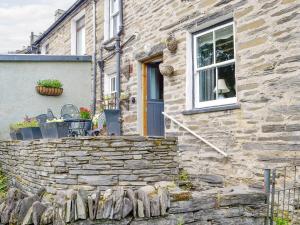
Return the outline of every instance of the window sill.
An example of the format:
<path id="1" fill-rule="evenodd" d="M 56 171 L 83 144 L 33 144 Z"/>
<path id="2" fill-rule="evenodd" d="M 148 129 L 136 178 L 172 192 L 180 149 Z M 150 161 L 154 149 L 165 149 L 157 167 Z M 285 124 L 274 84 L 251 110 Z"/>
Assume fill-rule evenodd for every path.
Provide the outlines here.
<path id="1" fill-rule="evenodd" d="M 202 113 L 213 112 L 224 111 L 229 110 L 240 109 L 240 104 L 236 103 L 234 104 L 230 104 L 226 105 L 216 106 L 202 108 L 187 110 L 182 112 L 183 115 L 190 115 Z"/>
<path id="2" fill-rule="evenodd" d="M 104 45 L 108 45 L 112 43 L 114 40 L 115 42 L 115 37 L 111 37 L 113 38 L 110 38 L 104 41 L 103 44 Z"/>

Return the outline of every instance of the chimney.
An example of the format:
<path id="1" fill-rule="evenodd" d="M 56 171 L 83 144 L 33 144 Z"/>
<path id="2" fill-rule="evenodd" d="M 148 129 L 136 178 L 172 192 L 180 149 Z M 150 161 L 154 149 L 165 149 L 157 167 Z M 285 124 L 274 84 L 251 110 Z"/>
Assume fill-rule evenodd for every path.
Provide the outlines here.
<path id="1" fill-rule="evenodd" d="M 65 12 L 65 11 L 61 9 L 57 9 L 55 12 L 55 21 L 57 21 Z"/>
<path id="2" fill-rule="evenodd" d="M 39 35 L 35 35 L 34 32 L 31 32 L 30 37 L 30 45 L 31 45 L 38 39 Z"/>

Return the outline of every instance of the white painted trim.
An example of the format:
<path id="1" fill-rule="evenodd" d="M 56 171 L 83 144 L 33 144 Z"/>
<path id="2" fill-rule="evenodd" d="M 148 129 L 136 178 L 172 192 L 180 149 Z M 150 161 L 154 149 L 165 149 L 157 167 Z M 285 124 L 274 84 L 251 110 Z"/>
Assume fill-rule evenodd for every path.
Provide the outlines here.
<path id="1" fill-rule="evenodd" d="M 71 23 L 71 55 L 76 55 L 76 22 L 84 16 L 85 16 L 86 13 L 85 10 L 82 10 L 72 18 Z M 84 29 L 84 34 L 85 34 L 83 39 L 84 43 L 84 55 L 86 52 L 86 48 L 85 37 L 86 33 Z M 85 18 L 85 22 L 86 24 L 86 20 Z M 83 28 L 86 29 L 86 28 L 87 27 Z"/>
<path id="2" fill-rule="evenodd" d="M 204 32 L 202 32 L 193 36 L 192 40 L 194 44 L 192 52 L 194 57 L 193 60 L 193 65 L 188 67 L 192 68 L 194 64 L 194 70 L 192 74 L 194 78 L 193 86 L 192 86 L 194 94 L 193 99 L 195 108 L 204 108 L 214 106 L 226 105 L 231 104 L 237 103 L 237 97 L 230 98 L 224 99 L 218 99 L 218 93 L 217 96 L 217 100 L 208 101 L 204 102 L 200 102 L 198 101 L 199 97 L 199 71 L 208 69 L 212 68 L 216 68 L 222 66 L 233 64 L 235 64 L 236 60 L 235 27 L 234 22 L 230 22 L 223 25 L 216 27 L 215 27 Z M 216 62 L 215 45 L 215 31 L 221 29 L 231 25 L 233 26 L 234 54 L 234 59 L 219 63 L 214 63 Z M 214 60 L 213 64 L 206 66 L 198 68 L 197 59 L 197 47 L 196 49 L 197 38 L 211 32 L 213 32 L 213 38 Z M 216 81 L 218 77 L 218 70 L 216 70 Z M 235 83 L 236 81 L 236 74 L 235 72 Z M 237 90 L 235 90 L 236 92 L 236 97 L 237 95 Z M 190 109 L 192 108 L 187 108 Z"/>
<path id="3" fill-rule="evenodd" d="M 193 38 L 192 34 L 190 32 L 186 32 L 186 106 L 186 110 L 191 110 L 193 107 L 193 65 L 193 60 L 192 47 L 193 41 L 192 43 Z"/>

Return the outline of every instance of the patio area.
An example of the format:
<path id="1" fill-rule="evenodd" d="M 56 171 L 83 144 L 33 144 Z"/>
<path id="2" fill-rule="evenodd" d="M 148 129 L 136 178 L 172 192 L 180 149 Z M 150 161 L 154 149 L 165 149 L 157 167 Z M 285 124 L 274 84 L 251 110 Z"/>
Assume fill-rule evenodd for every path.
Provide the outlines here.
<path id="1" fill-rule="evenodd" d="M 0 94 L 1 98 L 0 105 L 0 115 L 1 119 L 0 124 L 0 139 L 10 139 L 10 125 L 15 123 L 24 122 L 29 118 L 34 118 L 42 114 L 46 114 L 49 107 L 55 116 L 60 119 L 62 106 L 68 104 L 72 104 L 78 107 L 90 108 L 91 102 L 91 82 L 90 78 L 91 56 L 77 56 L 21 55 L 0 55 Z M 45 86 L 50 87 L 50 92 L 45 92 Z M 34 122 L 31 121 L 36 128 L 38 126 L 36 121 Z"/>

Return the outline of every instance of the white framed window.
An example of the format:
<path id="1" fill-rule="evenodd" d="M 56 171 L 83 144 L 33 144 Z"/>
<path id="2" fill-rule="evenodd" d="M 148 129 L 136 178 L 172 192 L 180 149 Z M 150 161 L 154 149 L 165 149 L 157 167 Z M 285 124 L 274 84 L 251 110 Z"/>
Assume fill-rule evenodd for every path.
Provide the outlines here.
<path id="1" fill-rule="evenodd" d="M 104 83 L 105 89 L 105 95 L 111 95 L 116 93 L 116 74 L 112 74 L 110 75 L 105 75 L 105 85 Z"/>
<path id="2" fill-rule="evenodd" d="M 104 24 L 105 28 L 105 40 L 108 40 L 116 36 L 119 31 L 120 21 L 120 1 L 118 0 L 105 0 L 105 20 Z"/>
<path id="3" fill-rule="evenodd" d="M 235 71 L 235 62 L 234 23 L 230 22 L 193 35 L 193 88 L 194 108 L 201 108 L 221 105 L 232 104 L 237 102 Z"/>
<path id="4" fill-rule="evenodd" d="M 76 55 L 84 55 L 85 53 L 85 16 L 83 16 L 83 17 L 76 21 Z"/>
<path id="5" fill-rule="evenodd" d="M 72 19 L 71 26 L 71 54 L 76 55 L 85 55 L 86 53 L 86 43 L 85 20 L 85 12 L 83 11 L 79 13 Z"/>
<path id="6" fill-rule="evenodd" d="M 110 93 L 116 93 L 116 76 L 111 76 L 110 79 Z"/>

